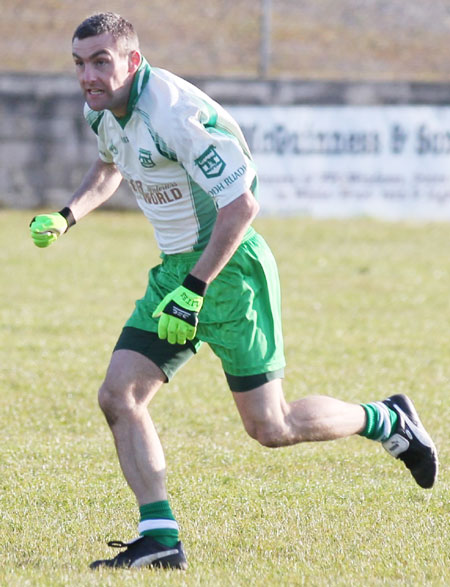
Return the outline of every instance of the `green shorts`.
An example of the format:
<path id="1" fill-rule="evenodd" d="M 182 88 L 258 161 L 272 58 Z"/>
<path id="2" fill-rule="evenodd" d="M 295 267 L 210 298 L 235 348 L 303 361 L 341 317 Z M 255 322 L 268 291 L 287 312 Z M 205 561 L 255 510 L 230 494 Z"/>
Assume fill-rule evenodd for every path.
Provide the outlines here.
<path id="1" fill-rule="evenodd" d="M 135 310 L 127 322 L 114 350 L 123 349 L 134 350 L 148 357 L 160 367 L 169 380 L 182 365 L 199 350 L 202 342 L 206 342 L 220 359 L 230 387 L 234 391 L 246 391 L 275 378 L 282 377 L 285 364 L 281 323 L 280 287 L 276 263 L 268 246 L 262 237 L 252 229 L 226 266 L 208 288 L 201 311 L 196 338 L 184 345 L 171 345 L 165 341 L 160 341 L 156 335 L 158 320 L 151 317 L 153 310 L 165 295 L 176 288 L 184 279 L 199 258 L 201 252 L 167 255 L 161 254 L 162 263 L 150 270 L 148 286 L 144 297 L 136 302 Z"/>

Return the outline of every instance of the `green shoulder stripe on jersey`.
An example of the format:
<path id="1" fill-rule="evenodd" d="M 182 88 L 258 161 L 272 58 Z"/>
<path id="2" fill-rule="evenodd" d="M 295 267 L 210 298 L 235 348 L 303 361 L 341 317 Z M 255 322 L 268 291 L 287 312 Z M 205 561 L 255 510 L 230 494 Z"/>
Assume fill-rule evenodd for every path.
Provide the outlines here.
<path id="1" fill-rule="evenodd" d="M 138 108 L 136 110 L 140 115 L 146 126 L 154 142 L 159 153 L 164 157 L 172 161 L 178 161 L 177 157 L 176 152 L 170 149 L 167 144 L 162 138 L 154 129 L 151 124 L 149 115 L 143 110 Z"/>
<path id="2" fill-rule="evenodd" d="M 169 148 L 162 138 L 157 134 L 153 132 L 152 137 L 158 150 L 161 155 L 168 159 L 172 161 L 179 161 L 175 152 L 169 149 Z"/>
<path id="3" fill-rule="evenodd" d="M 251 160 L 252 157 L 244 136 L 241 130 L 237 124 L 220 117 L 218 113 L 212 104 L 205 100 L 200 100 L 203 107 L 200 121 L 208 132 L 214 130 L 218 132 L 229 136 L 237 140 L 245 155 Z M 205 117 L 206 111 L 208 117 L 205 121 Z"/>
<path id="4" fill-rule="evenodd" d="M 95 111 L 86 108 L 85 113 L 85 117 L 88 123 L 91 127 L 94 132 L 98 135 L 98 128 L 103 117 L 104 113 L 103 111 Z"/>
<path id="5" fill-rule="evenodd" d="M 205 127 L 208 133 L 212 135 L 217 134 L 227 136 L 236 141 L 248 159 L 252 162 L 252 156 L 246 143 L 244 138 L 242 141 L 239 136 L 237 136 L 233 131 L 232 133 L 228 127 L 222 126 L 217 125 L 215 126 L 207 126 Z"/>
<path id="6" fill-rule="evenodd" d="M 141 63 L 134 77 L 127 106 L 127 114 L 123 117 L 119 118 L 115 117 L 122 129 L 126 126 L 132 115 L 138 100 L 143 90 L 147 84 L 151 74 L 151 67 L 143 56 Z"/>
<path id="7" fill-rule="evenodd" d="M 208 113 L 208 118 L 206 121 L 202 121 L 202 123 L 206 128 L 209 127 L 215 127 L 217 123 L 218 118 L 218 114 L 214 107 L 211 104 L 204 100 L 202 100 L 202 104 L 206 109 Z"/>
<path id="8" fill-rule="evenodd" d="M 237 140 L 242 150 L 248 159 L 252 160 L 252 156 L 244 136 L 242 132 L 239 127 L 232 126 L 225 124 L 222 120 L 217 123 L 214 129 L 219 132 L 230 136 Z"/>

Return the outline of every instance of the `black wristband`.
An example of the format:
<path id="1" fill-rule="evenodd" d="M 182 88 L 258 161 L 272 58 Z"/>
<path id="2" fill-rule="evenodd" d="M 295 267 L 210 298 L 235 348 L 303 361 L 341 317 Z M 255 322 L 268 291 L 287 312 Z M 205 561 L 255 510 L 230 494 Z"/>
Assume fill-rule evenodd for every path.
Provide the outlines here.
<path id="1" fill-rule="evenodd" d="M 184 280 L 182 285 L 193 292 L 201 296 L 205 295 L 208 285 L 207 283 L 201 280 L 189 273 Z"/>
<path id="2" fill-rule="evenodd" d="M 72 226 L 76 224 L 76 221 L 70 208 L 68 207 L 64 207 L 63 209 L 59 211 L 59 214 L 63 216 L 66 220 L 68 224 L 68 229 Z"/>

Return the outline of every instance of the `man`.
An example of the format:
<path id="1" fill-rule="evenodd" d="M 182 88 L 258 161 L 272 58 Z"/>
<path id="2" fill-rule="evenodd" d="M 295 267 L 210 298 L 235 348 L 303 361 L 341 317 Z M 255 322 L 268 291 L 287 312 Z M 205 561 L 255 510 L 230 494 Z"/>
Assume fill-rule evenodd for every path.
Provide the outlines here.
<path id="1" fill-rule="evenodd" d="M 114 542 L 109 545 L 125 548 L 115 558 L 93 562 L 91 568 L 157 566 L 185 569 L 187 565 L 176 522 L 166 497 L 164 453 L 148 411 L 148 404 L 160 387 L 197 351 L 202 341 L 208 343 L 220 359 L 246 432 L 266 447 L 279 447 L 306 441 L 330 440 L 356 434 L 377 440 L 395 457 L 402 459 L 420 486 L 432 487 L 438 472 L 437 453 L 432 441 L 420 422 L 411 400 L 400 394 L 379 402 L 356 406 L 326 396 L 312 396 L 287 404 L 282 391 L 284 360 L 281 327 L 279 285 L 276 264 L 264 240 L 250 226 L 257 213 L 257 177 L 252 158 L 238 125 L 219 104 L 185 81 L 164 70 L 151 68 L 140 52 L 133 26 L 118 15 L 107 13 L 90 16 L 76 30 L 72 39 L 75 68 L 86 100 L 85 117 L 97 136 L 99 156 L 64 209 L 35 217 L 29 227 L 36 246 L 47 247 L 76 222 L 111 197 L 123 177 L 127 180 L 143 212 L 154 226 L 156 239 L 162 252 L 162 263 L 150 271 L 148 288 L 121 332 L 99 394 L 99 403 L 113 434 L 122 471 L 137 499 L 140 510 L 139 537 L 130 543 Z"/>

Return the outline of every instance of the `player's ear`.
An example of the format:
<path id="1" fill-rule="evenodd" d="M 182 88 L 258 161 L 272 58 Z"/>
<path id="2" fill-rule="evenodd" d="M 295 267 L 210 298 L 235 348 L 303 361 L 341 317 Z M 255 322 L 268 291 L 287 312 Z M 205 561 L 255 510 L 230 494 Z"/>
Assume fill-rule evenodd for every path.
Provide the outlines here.
<path id="1" fill-rule="evenodd" d="M 131 73 L 135 73 L 139 67 L 142 58 L 141 55 L 140 51 L 136 50 L 134 50 L 130 52 L 129 57 L 129 72 Z"/>

